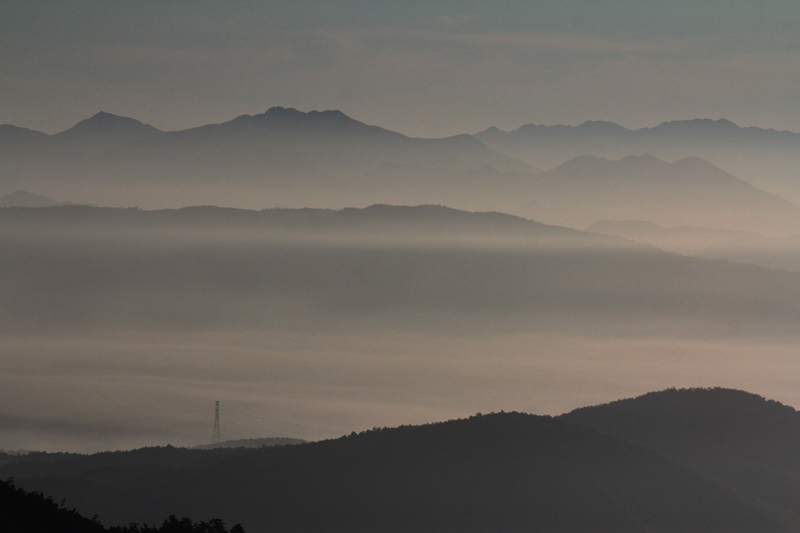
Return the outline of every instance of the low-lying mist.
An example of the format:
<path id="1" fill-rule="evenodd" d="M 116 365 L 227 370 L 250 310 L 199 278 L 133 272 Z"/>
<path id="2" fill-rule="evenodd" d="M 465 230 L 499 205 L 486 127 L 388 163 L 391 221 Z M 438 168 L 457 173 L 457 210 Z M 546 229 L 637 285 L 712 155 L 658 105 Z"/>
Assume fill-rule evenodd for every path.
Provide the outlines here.
<path id="1" fill-rule="evenodd" d="M 4 354 L 0 448 L 89 451 L 159 444 L 194 445 L 210 440 L 214 400 L 221 400 L 224 439 L 278 436 L 318 439 L 371 427 L 434 421 L 500 409 L 547 414 L 671 386 L 728 386 L 753 390 L 796 406 L 791 353 L 800 321 L 800 274 L 670 254 L 628 241 L 549 226 L 502 215 L 472 214 L 439 208 L 375 208 L 349 211 L 285 210 L 258 215 L 272 220 L 255 222 L 253 212 L 207 208 L 201 225 L 190 221 L 192 210 L 173 212 L 55 208 L 20 210 L 16 216 L 36 218 L 18 225 L 6 219 L 0 238 L 0 323 Z M 109 217 L 125 215 L 135 220 L 113 223 Z"/>

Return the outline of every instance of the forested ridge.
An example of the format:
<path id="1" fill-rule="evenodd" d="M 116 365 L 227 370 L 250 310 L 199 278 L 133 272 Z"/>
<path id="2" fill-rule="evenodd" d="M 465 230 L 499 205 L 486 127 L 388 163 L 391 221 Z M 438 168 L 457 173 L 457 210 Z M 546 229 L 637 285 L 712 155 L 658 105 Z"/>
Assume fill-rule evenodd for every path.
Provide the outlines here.
<path id="1" fill-rule="evenodd" d="M 16 486 L 12 479 L 0 482 L 0 529 L 5 533 L 229 533 L 223 522 L 217 518 L 206 522 L 194 522 L 188 517 L 179 519 L 173 515 L 164 520 L 160 526 L 132 523 L 126 526 L 106 528 L 100 523 L 96 516 L 90 519 L 83 516 L 75 509 L 68 508 L 63 501 L 59 504 L 51 497 L 47 497 L 39 492 L 29 492 Z M 230 533 L 243 533 L 242 527 L 237 524 L 230 529 Z"/>
<path id="2" fill-rule="evenodd" d="M 533 528 L 557 532 L 674 532 L 761 532 L 794 531 L 799 521 L 755 492 L 743 492 L 723 479 L 638 442 L 562 418 L 503 412 L 426 425 L 375 429 L 327 441 L 259 449 L 188 450 L 160 448 L 69 458 L 40 470 L 34 460 L 0 467 L 0 475 L 15 474 L 26 487 L 67 499 L 81 511 L 111 525 L 158 522 L 170 514 L 242 524 L 247 531 L 521 531 Z M 694 401 L 714 401 L 680 390 L 688 398 L 684 407 L 690 417 Z M 730 453 L 721 440 L 716 452 L 724 458 Z M 710 391 L 710 395 L 726 396 L 727 391 Z M 773 408 L 756 402 L 755 409 Z M 688 431 L 687 440 L 697 436 Z M 738 405 L 732 403 L 732 417 Z"/>

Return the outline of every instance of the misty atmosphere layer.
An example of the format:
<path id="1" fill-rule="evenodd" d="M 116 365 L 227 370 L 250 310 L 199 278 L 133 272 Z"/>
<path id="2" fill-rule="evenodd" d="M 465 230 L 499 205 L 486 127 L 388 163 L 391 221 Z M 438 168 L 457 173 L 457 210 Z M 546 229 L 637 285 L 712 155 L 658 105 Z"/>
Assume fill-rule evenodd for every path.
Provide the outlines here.
<path id="1" fill-rule="evenodd" d="M 14 408 L 4 415 L 4 448 L 89 451 L 155 444 L 196 445 L 209 441 L 209 397 L 222 400 L 225 438 L 290 437 L 312 440 L 371 426 L 446 419 L 495 408 L 555 415 L 575 406 L 670 385 L 713 382 L 755 390 L 784 391 L 783 401 L 792 401 L 783 364 L 791 364 L 800 318 L 800 273 L 678 255 L 622 238 L 552 226 L 500 213 L 472 213 L 439 206 L 404 207 L 376 205 L 363 209 L 271 209 L 259 211 L 210 207 L 161 210 L 59 205 L 35 208 L 0 208 L 2 266 L 0 309 L 4 347 L 3 401 Z"/>
<path id="2" fill-rule="evenodd" d="M 392 1 L 147 3 L 88 0 L 76 3 L 0 2 L 0 510 L 0 530 L 64 519 L 82 530 L 115 533 L 325 531 L 776 532 L 800 531 L 800 421 L 800 125 L 800 9 L 788 2 L 645 2 L 606 0 Z"/>
<path id="3" fill-rule="evenodd" d="M 676 147 L 703 146 L 737 125 L 694 120 L 669 127 L 672 164 L 648 154 L 611 159 L 581 154 L 547 171 L 491 149 L 480 141 L 498 133 L 419 140 L 356 121 L 339 112 L 306 112 L 275 107 L 263 114 L 185 131 L 163 132 L 134 120 L 101 112 L 56 136 L 5 126 L 0 150 L 9 194 L 1 198 L 2 316 L 6 367 L 4 448 L 91 451 L 162 443 L 196 445 L 207 441 L 209 398 L 223 397 L 227 436 L 234 438 L 281 437 L 316 439 L 374 425 L 441 420 L 492 408 L 556 414 L 577 405 L 674 385 L 721 384 L 770 393 L 790 403 L 795 396 L 780 367 L 791 353 L 800 318 L 799 208 Z M 96 207 L 124 199 L 159 205 L 182 201 L 299 206 L 260 210 L 210 207 L 155 209 Z M 440 203 L 410 208 L 383 204 L 337 210 L 328 207 L 381 201 Z M 589 148 L 561 132 L 552 139 L 577 152 Z M 478 210 L 504 210 L 557 226 L 494 212 L 464 212 L 441 204 Z M 740 137 L 777 137 L 749 128 Z"/>

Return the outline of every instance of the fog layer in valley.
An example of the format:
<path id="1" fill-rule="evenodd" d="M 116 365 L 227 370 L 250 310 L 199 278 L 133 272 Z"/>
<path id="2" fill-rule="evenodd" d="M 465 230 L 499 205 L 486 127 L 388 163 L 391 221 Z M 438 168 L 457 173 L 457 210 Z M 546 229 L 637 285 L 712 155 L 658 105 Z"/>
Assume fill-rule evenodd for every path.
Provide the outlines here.
<path id="1" fill-rule="evenodd" d="M 224 439 L 276 436 L 317 439 L 371 427 L 442 420 L 494 409 L 548 414 L 670 386 L 719 385 L 742 388 L 797 405 L 792 354 L 800 320 L 800 273 L 674 255 L 627 240 L 555 227 L 500 214 L 473 214 L 440 207 L 254 211 L 208 208 L 156 211 L 65 206 L 2 209 L 0 311 L 4 350 L 2 448 L 89 451 L 158 444 L 193 445 L 210 441 L 214 400 L 221 400 Z"/>
<path id="2" fill-rule="evenodd" d="M 101 112 L 54 136 L 8 125 L 0 127 L 0 212 L 0 332 L 3 336 L 3 448 L 87 451 L 167 443 L 193 445 L 209 441 L 215 400 L 222 401 L 224 438 L 287 437 L 318 439 L 373 426 L 433 421 L 504 408 L 546 414 L 671 386 L 723 385 L 761 392 L 794 406 L 791 348 L 800 330 L 800 210 L 788 176 L 768 169 L 792 164 L 796 134 L 746 128 L 719 121 L 682 121 L 631 132 L 609 124 L 496 131 L 438 139 L 413 138 L 353 119 L 338 111 L 307 112 L 277 107 L 263 113 L 182 131 L 164 132 L 133 119 Z M 155 210 L 191 204 L 227 205 L 252 209 L 205 207 Z M 758 161 L 770 161 L 758 180 L 750 171 Z"/>

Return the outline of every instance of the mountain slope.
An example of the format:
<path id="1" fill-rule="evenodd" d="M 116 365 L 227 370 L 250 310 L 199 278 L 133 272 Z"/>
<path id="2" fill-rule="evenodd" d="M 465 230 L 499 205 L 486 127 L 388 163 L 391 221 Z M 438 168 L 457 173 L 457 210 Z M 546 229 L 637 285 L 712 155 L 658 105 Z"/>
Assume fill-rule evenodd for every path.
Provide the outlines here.
<path id="1" fill-rule="evenodd" d="M 15 486 L 13 481 L 0 481 L 0 529 L 7 533 L 40 532 L 97 533 L 105 533 L 106 529 L 98 522 L 83 516 L 73 509 L 69 509 L 56 503 L 52 498 L 47 498 L 38 493 L 27 492 Z"/>
<path id="2" fill-rule="evenodd" d="M 133 119 L 101 112 L 63 132 L 50 136 L 33 136 L 22 128 L 5 127 L 0 133 L 0 187 L 19 188 L 35 186 L 59 196 L 74 197 L 76 189 L 86 196 L 79 201 L 115 205 L 154 204 L 159 207 L 197 203 L 223 203 L 256 207 L 271 205 L 298 206 L 339 206 L 380 202 L 397 204 L 398 192 L 422 191 L 413 203 L 445 203 L 456 190 L 462 199 L 480 199 L 483 191 L 471 192 L 459 186 L 459 173 L 491 168 L 499 172 L 527 172 L 536 170 L 527 164 L 494 151 L 469 134 L 440 139 L 411 138 L 401 134 L 359 122 L 338 111 L 307 111 L 274 107 L 259 115 L 242 115 L 230 121 L 174 132 L 163 132 Z M 424 176 L 375 176 L 374 171 L 387 165 L 402 166 L 411 165 L 426 169 Z M 436 187 L 436 197 L 424 197 L 432 176 L 447 183 Z"/>
<path id="3" fill-rule="evenodd" d="M 668 226 L 697 226 L 729 230 L 761 232 L 771 234 L 791 234 L 800 232 L 800 209 L 779 197 L 758 189 L 694 156 L 670 164 L 648 155 L 639 157 L 631 156 L 615 161 L 593 156 L 583 155 L 532 178 L 530 196 L 533 200 L 524 209 L 529 217 L 551 223 L 582 227 L 602 219 L 638 219 Z"/>
<path id="4" fill-rule="evenodd" d="M 305 113 L 291 108 L 274 107 L 259 115 L 243 115 L 225 123 L 169 133 L 168 138 L 157 141 L 161 146 L 173 147 L 177 150 L 203 152 L 220 144 L 228 150 L 234 150 L 245 156 L 253 148 L 264 149 L 275 143 L 279 146 L 290 147 L 307 160 L 316 165 L 342 167 L 351 172 L 360 172 L 386 162 L 400 163 L 411 162 L 458 171 L 489 165 L 501 170 L 529 170 L 530 166 L 492 151 L 470 135 L 461 135 L 440 139 L 411 138 L 379 127 L 365 124 L 351 118 L 339 111 L 313 111 Z"/>
<path id="5" fill-rule="evenodd" d="M 48 197 L 35 194 L 20 190 L 10 194 L 0 197 L 0 207 L 49 207 L 61 205 L 61 202 Z"/>
<path id="6" fill-rule="evenodd" d="M 655 127 L 631 130 L 610 122 L 586 122 L 578 126 L 545 126 L 528 124 L 508 133 L 493 127 L 475 135 L 485 144 L 501 152 L 545 168 L 552 168 L 572 158 L 586 154 L 613 159 L 648 153 L 665 160 L 677 160 L 692 156 L 700 157 L 758 187 L 786 198 L 796 204 L 800 204 L 800 183 L 797 179 L 797 170 L 800 166 L 800 133 L 762 129 L 754 127 L 741 127 L 727 120 L 694 119 L 665 122 Z"/>
<path id="7" fill-rule="evenodd" d="M 153 127 L 128 117 L 122 117 L 101 111 L 91 117 L 81 121 L 72 127 L 52 137 L 60 141 L 107 143 L 105 142 L 126 142 L 134 139 L 157 135 L 163 132 Z"/>
<path id="8" fill-rule="evenodd" d="M 122 466 L 78 472 L 72 475 L 19 479 L 24 486 L 67 497 L 84 513 L 98 513 L 104 522 L 114 524 L 153 519 L 166 509 L 201 518 L 215 514 L 227 522 L 241 521 L 247 531 L 525 531 L 533 529 L 560 532 L 723 531 L 727 532 L 786 531 L 788 527 L 746 500 L 643 448 L 547 417 L 510 413 L 500 413 L 428 425 L 378 429 L 329 441 L 216 455 L 214 461 L 161 469 Z"/>
<path id="9" fill-rule="evenodd" d="M 691 467 L 736 492 L 758 501 L 765 507 L 794 521 L 800 521 L 800 459 L 797 454 L 800 443 L 800 414 L 795 409 L 744 391 L 718 389 L 672 389 L 603 405 L 578 409 L 561 417 L 566 421 L 590 427 L 645 446 L 664 456 Z"/>
<path id="10" fill-rule="evenodd" d="M 655 246 L 663 250 L 708 259 L 722 259 L 735 262 L 758 265 L 771 268 L 796 271 L 800 271 L 800 236 L 796 235 L 784 238 L 767 237 L 757 233 L 729 231 L 688 226 L 664 227 L 650 222 L 633 220 L 624 221 L 602 220 L 589 226 L 586 231 L 616 236 Z"/>

